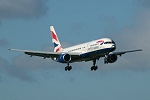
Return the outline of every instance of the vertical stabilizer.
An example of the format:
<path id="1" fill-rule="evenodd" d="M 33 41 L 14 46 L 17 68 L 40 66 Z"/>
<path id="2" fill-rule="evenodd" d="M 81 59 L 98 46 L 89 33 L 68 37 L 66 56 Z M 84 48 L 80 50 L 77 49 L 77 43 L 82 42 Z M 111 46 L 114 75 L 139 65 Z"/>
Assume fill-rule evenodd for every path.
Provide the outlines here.
<path id="1" fill-rule="evenodd" d="M 50 26 L 51 35 L 52 37 L 52 41 L 54 45 L 54 52 L 57 52 L 61 50 L 62 48 L 56 33 L 53 26 Z"/>

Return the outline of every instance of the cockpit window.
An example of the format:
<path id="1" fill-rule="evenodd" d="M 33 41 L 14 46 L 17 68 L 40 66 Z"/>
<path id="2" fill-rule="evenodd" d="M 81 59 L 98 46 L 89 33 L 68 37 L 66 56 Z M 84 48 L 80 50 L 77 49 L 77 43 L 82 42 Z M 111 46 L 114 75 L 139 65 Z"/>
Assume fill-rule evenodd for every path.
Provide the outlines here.
<path id="1" fill-rule="evenodd" d="M 112 42 L 104 42 L 104 44 L 110 44 Z"/>
<path id="2" fill-rule="evenodd" d="M 104 44 L 115 44 L 115 42 L 113 41 L 111 42 L 104 42 Z"/>

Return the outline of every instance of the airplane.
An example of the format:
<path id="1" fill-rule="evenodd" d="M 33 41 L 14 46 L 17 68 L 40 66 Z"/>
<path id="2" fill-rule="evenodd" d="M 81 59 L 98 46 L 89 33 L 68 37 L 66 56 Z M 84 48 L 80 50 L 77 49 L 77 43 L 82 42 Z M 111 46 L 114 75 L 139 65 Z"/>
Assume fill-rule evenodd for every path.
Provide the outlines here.
<path id="1" fill-rule="evenodd" d="M 104 38 L 96 40 L 81 44 L 73 46 L 66 48 L 63 49 L 55 31 L 54 27 L 52 26 L 50 26 L 50 29 L 52 38 L 52 42 L 54 45 L 54 52 L 36 51 L 24 50 L 14 49 L 10 49 L 8 50 L 14 51 L 18 51 L 23 52 L 28 55 L 30 55 L 30 57 L 35 56 L 43 57 L 44 59 L 46 58 L 50 58 L 55 61 L 61 63 L 65 63 L 68 65 L 65 67 L 65 71 L 70 71 L 72 68 L 73 67 L 68 64 L 75 62 L 88 61 L 93 61 L 93 66 L 91 67 L 91 71 L 95 71 L 99 68 L 98 67 L 96 64 L 96 60 L 98 60 L 102 57 L 104 57 L 104 64 L 113 63 L 117 61 L 118 57 L 118 55 L 122 55 L 131 52 L 142 51 L 142 49 L 126 51 L 118 52 L 113 52 L 116 48 L 116 44 L 112 39 L 108 38 Z"/>

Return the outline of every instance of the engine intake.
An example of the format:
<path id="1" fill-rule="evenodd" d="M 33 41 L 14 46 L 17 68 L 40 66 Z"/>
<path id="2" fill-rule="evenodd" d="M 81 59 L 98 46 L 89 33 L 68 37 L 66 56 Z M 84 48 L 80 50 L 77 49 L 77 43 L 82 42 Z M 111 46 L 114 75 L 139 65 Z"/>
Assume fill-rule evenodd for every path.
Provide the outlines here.
<path id="1" fill-rule="evenodd" d="M 71 60 L 71 56 L 68 54 L 63 54 L 58 57 L 58 62 L 65 63 L 69 62 Z"/>
<path id="2" fill-rule="evenodd" d="M 112 54 L 108 55 L 107 59 L 105 56 L 104 63 L 112 63 L 116 62 L 118 57 L 117 56 L 116 54 Z"/>

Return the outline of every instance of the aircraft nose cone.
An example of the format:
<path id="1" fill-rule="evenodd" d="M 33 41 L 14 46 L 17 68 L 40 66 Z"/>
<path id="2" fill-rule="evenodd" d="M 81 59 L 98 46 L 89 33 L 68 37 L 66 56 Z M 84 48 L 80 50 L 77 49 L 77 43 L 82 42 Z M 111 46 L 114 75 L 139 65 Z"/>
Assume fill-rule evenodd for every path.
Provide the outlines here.
<path id="1" fill-rule="evenodd" d="M 113 44 L 111 47 L 113 50 L 113 52 L 116 48 L 115 44 L 114 46 Z"/>
<path id="2" fill-rule="evenodd" d="M 111 48 L 114 48 L 115 46 L 116 45 L 112 45 Z"/>

